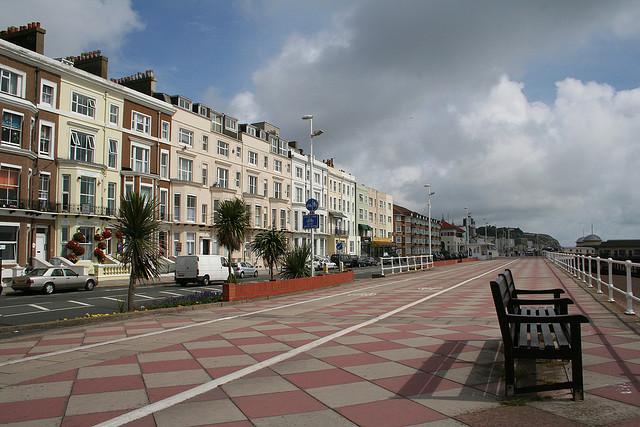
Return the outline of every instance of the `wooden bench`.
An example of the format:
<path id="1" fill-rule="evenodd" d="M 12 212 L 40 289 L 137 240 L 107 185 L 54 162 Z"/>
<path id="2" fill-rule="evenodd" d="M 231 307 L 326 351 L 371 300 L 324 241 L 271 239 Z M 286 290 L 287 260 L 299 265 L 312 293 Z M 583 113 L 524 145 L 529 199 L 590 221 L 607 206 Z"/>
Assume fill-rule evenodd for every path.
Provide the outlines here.
<path id="1" fill-rule="evenodd" d="M 584 400 L 582 368 L 581 333 L 581 323 L 588 323 L 588 319 L 581 315 L 560 314 L 552 307 L 541 306 L 524 309 L 521 305 L 532 305 L 531 300 L 520 300 L 512 298 L 505 276 L 500 274 L 497 279 L 490 284 L 500 328 L 504 347 L 506 390 L 507 397 L 519 393 L 524 393 L 562 389 L 572 389 L 574 400 Z M 516 359 L 559 359 L 571 361 L 572 375 L 571 381 L 520 387 L 516 385 L 515 370 Z M 542 302 L 547 300 L 533 300 Z"/>
<path id="2" fill-rule="evenodd" d="M 506 269 L 501 275 L 504 276 L 510 295 L 512 299 L 518 299 L 517 304 L 513 304 L 512 307 L 508 307 L 509 312 L 513 314 L 520 314 L 519 311 L 520 306 L 527 305 L 553 305 L 555 309 L 556 314 L 568 314 L 568 305 L 574 302 L 568 298 L 561 298 L 561 294 L 564 294 L 564 290 L 560 288 L 534 290 L 522 289 L 518 289 L 515 287 L 515 283 L 513 275 L 510 269 Z M 525 295 L 553 295 L 553 300 L 549 299 L 542 300 L 536 299 L 527 300 L 520 297 Z"/>

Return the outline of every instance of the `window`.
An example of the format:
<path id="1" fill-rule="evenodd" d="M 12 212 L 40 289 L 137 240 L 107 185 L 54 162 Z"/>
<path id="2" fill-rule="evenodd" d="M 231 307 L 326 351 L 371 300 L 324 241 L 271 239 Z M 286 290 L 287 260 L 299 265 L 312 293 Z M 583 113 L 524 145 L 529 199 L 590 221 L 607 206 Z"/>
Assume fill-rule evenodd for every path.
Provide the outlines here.
<path id="1" fill-rule="evenodd" d="M 23 90 L 24 74 L 9 69 L 5 67 L 0 67 L 0 92 L 6 93 L 15 96 L 24 97 Z"/>
<path id="2" fill-rule="evenodd" d="M 228 188 L 228 170 L 223 168 L 217 168 L 217 183 L 218 187 L 223 188 Z"/>
<path id="3" fill-rule="evenodd" d="M 236 176 L 235 181 L 236 188 L 240 188 L 241 186 L 241 174 L 240 172 L 236 172 Z"/>
<path id="4" fill-rule="evenodd" d="M 196 207 L 197 201 L 196 196 L 192 195 L 187 195 L 187 221 L 191 222 L 195 222 L 196 220 Z"/>
<path id="5" fill-rule="evenodd" d="M 57 85 L 54 83 L 44 80 L 41 80 L 41 84 L 40 101 L 42 104 L 46 104 L 55 109 L 56 103 L 56 89 Z"/>
<path id="6" fill-rule="evenodd" d="M 294 211 L 294 229 L 295 231 L 299 231 L 299 213 L 298 211 Z"/>
<path id="7" fill-rule="evenodd" d="M 192 102 L 184 98 L 180 97 L 178 99 L 178 106 L 184 109 L 191 110 Z"/>
<path id="8" fill-rule="evenodd" d="M 256 152 L 248 151 L 248 163 L 251 165 L 256 165 L 257 167 L 257 159 L 258 155 Z"/>
<path id="9" fill-rule="evenodd" d="M 2 118 L 2 142 L 8 144 L 20 146 L 21 142 L 23 115 L 15 113 L 4 110 Z"/>
<path id="10" fill-rule="evenodd" d="M 133 171 L 138 172 L 145 173 L 149 173 L 149 163 L 150 151 L 149 147 L 145 146 L 131 144 L 131 166 Z"/>
<path id="11" fill-rule="evenodd" d="M 275 209 L 271 209 L 271 226 L 272 228 L 276 228 L 277 218 L 277 210 Z"/>
<path id="12" fill-rule="evenodd" d="M 256 193 L 257 195 L 257 186 L 258 178 L 255 176 L 253 176 L 249 175 L 249 194 L 255 195 Z"/>
<path id="13" fill-rule="evenodd" d="M 4 225 L 0 226 L 0 244 L 6 248 L 2 251 L 2 261 L 17 262 L 17 255 L 18 235 L 19 225 L 17 224 L 15 225 Z"/>
<path id="14" fill-rule="evenodd" d="M 85 162 L 93 162 L 94 158 L 94 151 L 95 147 L 94 136 L 92 135 L 77 131 L 71 130 L 70 159 Z"/>
<path id="15" fill-rule="evenodd" d="M 145 198 L 147 203 L 153 200 L 153 186 L 148 184 L 147 185 L 143 184 L 140 184 L 140 196 Z"/>
<path id="16" fill-rule="evenodd" d="M 186 145 L 193 146 L 193 141 L 194 135 L 193 131 L 188 130 L 183 128 L 180 128 L 178 138 L 179 136 L 179 142 Z"/>
<path id="17" fill-rule="evenodd" d="M 201 208 L 201 222 L 206 224 L 208 221 L 208 205 L 204 204 L 203 204 Z"/>
<path id="18" fill-rule="evenodd" d="M 0 206 L 17 206 L 19 197 L 20 169 L 1 166 L 0 169 Z"/>
<path id="19" fill-rule="evenodd" d="M 316 184 L 320 184 L 320 174 L 318 173 L 314 173 L 314 180 Z"/>
<path id="20" fill-rule="evenodd" d="M 277 172 L 282 172 L 282 161 L 278 160 L 274 160 L 274 170 Z"/>
<path id="21" fill-rule="evenodd" d="M 174 201 L 173 205 L 174 213 L 174 221 L 180 221 L 180 212 L 181 196 L 179 193 L 175 193 L 174 196 Z"/>
<path id="22" fill-rule="evenodd" d="M 286 228 L 286 211 L 283 209 L 281 209 L 280 212 L 280 229 L 285 230 Z"/>
<path id="23" fill-rule="evenodd" d="M 38 195 L 39 205 L 41 209 L 45 209 L 48 205 L 50 184 L 50 175 L 46 174 L 40 173 L 39 178 L 39 184 Z"/>
<path id="24" fill-rule="evenodd" d="M 263 165 L 266 170 L 268 167 L 268 156 L 264 156 L 264 161 Z"/>
<path id="25" fill-rule="evenodd" d="M 42 121 L 41 120 L 40 125 L 39 155 L 43 156 L 52 157 L 53 153 L 53 140 L 54 132 L 53 130 L 54 124 Z"/>
<path id="26" fill-rule="evenodd" d="M 263 194 L 266 198 L 268 195 L 268 181 L 269 180 L 265 179 L 263 185 Z"/>
<path id="27" fill-rule="evenodd" d="M 228 157 L 229 153 L 229 144 L 222 141 L 218 140 L 217 145 L 217 154 L 223 156 Z"/>
<path id="28" fill-rule="evenodd" d="M 261 206 L 257 205 L 255 207 L 255 211 L 254 226 L 257 228 L 262 227 L 262 223 L 261 221 L 262 219 Z"/>
<path id="29" fill-rule="evenodd" d="M 186 254 L 189 255 L 195 255 L 195 233 L 193 232 L 187 232 L 186 235 Z"/>
<path id="30" fill-rule="evenodd" d="M 213 115 L 212 118 L 212 131 L 220 133 L 222 133 L 222 117 L 219 115 Z"/>
<path id="31" fill-rule="evenodd" d="M 95 99 L 75 92 L 72 92 L 72 111 L 79 114 L 94 118 L 95 116 Z"/>
<path id="32" fill-rule="evenodd" d="M 208 151 L 208 136 L 204 135 L 202 137 L 202 150 L 204 151 Z"/>
<path id="33" fill-rule="evenodd" d="M 299 167 L 296 167 L 296 177 L 300 179 L 304 178 L 303 177 L 303 169 Z"/>
<path id="34" fill-rule="evenodd" d="M 108 168 L 118 168 L 117 162 L 118 156 L 118 141 L 114 139 L 109 139 L 108 163 Z"/>
<path id="35" fill-rule="evenodd" d="M 240 146 L 237 146 L 236 149 L 236 157 L 241 158 L 241 156 L 242 150 Z"/>
<path id="36" fill-rule="evenodd" d="M 178 232 L 177 232 L 173 234 L 174 238 L 174 256 L 179 256 L 181 247 L 180 237 L 180 233 Z"/>
<path id="37" fill-rule="evenodd" d="M 167 141 L 171 140 L 170 139 L 170 125 L 168 121 L 163 120 L 161 123 L 161 136 L 162 140 Z"/>
<path id="38" fill-rule="evenodd" d="M 132 111 L 132 116 L 131 129 L 149 135 L 151 134 L 151 117 L 135 111 Z"/>
<path id="39" fill-rule="evenodd" d="M 167 218 L 167 208 L 168 190 L 166 189 L 161 188 L 159 191 L 159 219 L 162 220 L 166 220 Z"/>
<path id="40" fill-rule="evenodd" d="M 282 184 L 279 182 L 275 182 L 274 180 L 274 198 L 281 199 L 282 197 L 282 191 L 281 193 Z"/>
<path id="41" fill-rule="evenodd" d="M 134 190 L 134 188 L 133 190 L 134 185 L 133 181 L 126 181 L 124 185 L 124 197 L 128 199 L 130 194 L 132 194 Z"/>
<path id="42" fill-rule="evenodd" d="M 95 199 L 96 179 L 91 177 L 86 177 L 82 176 L 80 179 L 80 207 L 82 213 L 95 213 Z"/>
<path id="43" fill-rule="evenodd" d="M 295 202 L 301 203 L 304 201 L 303 198 L 303 189 L 299 187 L 297 187 L 296 186 L 295 191 L 296 189 Z"/>
<path id="44" fill-rule="evenodd" d="M 107 215 L 111 215 L 111 216 L 115 215 L 116 211 L 115 205 L 116 203 L 116 183 L 112 182 L 108 182 L 107 199 Z"/>
<path id="45" fill-rule="evenodd" d="M 270 138 L 271 142 L 271 152 L 277 154 L 278 152 L 278 139 L 275 137 L 273 136 Z"/>
<path id="46" fill-rule="evenodd" d="M 202 185 L 207 186 L 208 184 L 208 165 L 204 163 L 202 165 Z"/>
<path id="47" fill-rule="evenodd" d="M 192 181 L 193 177 L 193 161 L 189 159 L 179 158 L 178 177 L 180 180 L 187 181 Z"/>
<path id="48" fill-rule="evenodd" d="M 234 132 L 237 132 L 237 120 L 229 117 L 225 117 L 225 128 Z"/>
<path id="49" fill-rule="evenodd" d="M 65 211 L 69 211 L 70 205 L 70 175 L 62 175 L 62 210 Z"/>
<path id="50" fill-rule="evenodd" d="M 168 171 L 169 169 L 169 152 L 165 150 L 161 150 L 160 155 L 160 177 L 168 179 L 169 175 Z"/>
<path id="51" fill-rule="evenodd" d="M 119 123 L 119 106 L 112 104 L 111 104 L 109 108 L 109 123 L 117 126 Z"/>

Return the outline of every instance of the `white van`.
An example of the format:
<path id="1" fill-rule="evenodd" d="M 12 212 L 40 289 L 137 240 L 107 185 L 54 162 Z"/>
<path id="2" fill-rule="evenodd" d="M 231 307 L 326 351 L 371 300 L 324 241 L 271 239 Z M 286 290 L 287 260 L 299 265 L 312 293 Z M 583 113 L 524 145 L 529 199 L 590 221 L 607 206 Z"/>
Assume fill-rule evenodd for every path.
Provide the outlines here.
<path id="1" fill-rule="evenodd" d="M 228 276 L 228 262 L 225 257 L 218 255 L 190 255 L 186 256 L 177 256 L 175 264 L 175 282 L 185 287 L 188 283 L 199 283 L 206 286 L 211 282 L 223 282 L 227 280 Z"/>

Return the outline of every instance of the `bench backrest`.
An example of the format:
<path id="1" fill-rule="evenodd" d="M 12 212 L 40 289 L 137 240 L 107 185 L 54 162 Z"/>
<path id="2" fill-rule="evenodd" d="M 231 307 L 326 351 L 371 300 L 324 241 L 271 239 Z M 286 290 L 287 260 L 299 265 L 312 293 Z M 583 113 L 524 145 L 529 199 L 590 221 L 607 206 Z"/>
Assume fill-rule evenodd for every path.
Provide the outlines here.
<path id="1" fill-rule="evenodd" d="M 491 281 L 490 285 L 494 303 L 505 348 L 505 352 L 513 346 L 513 329 L 506 317 L 509 312 L 509 308 L 511 305 L 511 295 L 508 289 L 507 282 L 504 275 L 500 274 L 495 281 Z"/>
<path id="2" fill-rule="evenodd" d="M 514 278 L 512 273 L 510 269 L 505 269 L 503 273 L 501 273 L 505 278 L 508 288 L 512 298 L 515 298 L 517 293 L 515 286 Z"/>

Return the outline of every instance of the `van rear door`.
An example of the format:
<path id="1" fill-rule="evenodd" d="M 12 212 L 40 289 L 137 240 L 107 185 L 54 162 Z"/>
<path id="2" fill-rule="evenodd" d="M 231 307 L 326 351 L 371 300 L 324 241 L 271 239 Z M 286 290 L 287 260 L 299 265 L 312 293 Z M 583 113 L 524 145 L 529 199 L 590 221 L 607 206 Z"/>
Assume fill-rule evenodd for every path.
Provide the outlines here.
<path id="1" fill-rule="evenodd" d="M 176 258 L 175 271 L 175 275 L 176 279 L 185 280 L 196 280 L 198 272 L 198 256 L 179 256 Z"/>

